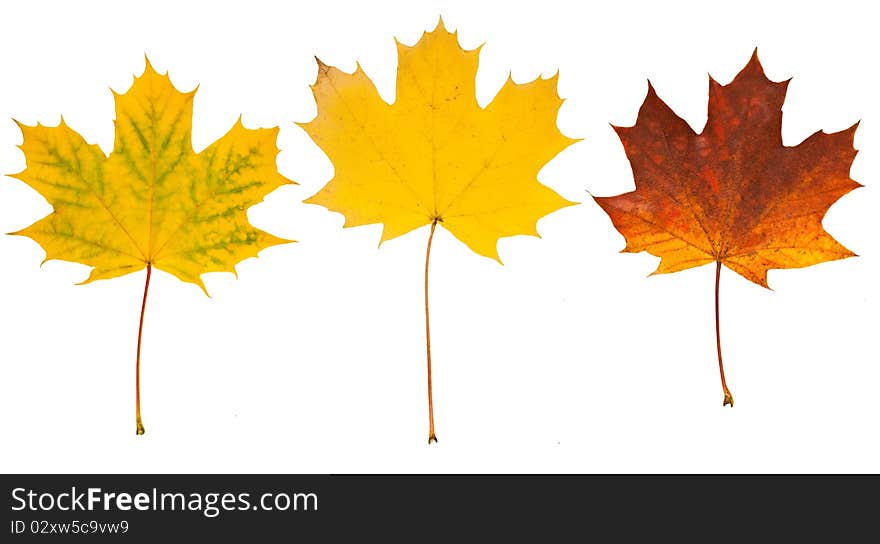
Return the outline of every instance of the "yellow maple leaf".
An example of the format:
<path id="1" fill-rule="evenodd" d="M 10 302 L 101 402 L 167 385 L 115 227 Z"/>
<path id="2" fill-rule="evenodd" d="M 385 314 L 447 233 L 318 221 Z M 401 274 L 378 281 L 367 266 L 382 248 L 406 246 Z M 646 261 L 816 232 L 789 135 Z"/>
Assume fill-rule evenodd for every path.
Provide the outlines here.
<path id="1" fill-rule="evenodd" d="M 288 241 L 254 228 L 247 220 L 246 210 L 275 188 L 291 182 L 278 173 L 275 161 L 278 150 L 275 144 L 278 129 L 246 129 L 239 120 L 228 133 L 204 150 L 195 154 L 191 143 L 192 111 L 195 92 L 182 93 L 174 87 L 167 75 L 159 75 L 146 60 L 145 71 L 125 94 L 114 94 L 116 109 L 114 148 L 108 158 L 96 144 L 89 144 L 62 120 L 57 127 L 19 125 L 23 134 L 22 150 L 26 160 L 26 170 L 13 176 L 27 183 L 45 197 L 55 210 L 49 215 L 15 234 L 29 236 L 46 250 L 46 260 L 55 259 L 77 262 L 94 267 L 84 283 L 116 277 L 147 268 L 144 305 L 152 267 L 163 270 L 187 282 L 195 283 L 207 294 L 200 275 L 207 272 L 235 272 L 235 264 L 267 247 Z M 142 434 L 138 386 L 138 434 Z M 140 334 L 139 328 L 137 378 L 139 384 Z"/>
<path id="2" fill-rule="evenodd" d="M 555 121 L 562 101 L 556 91 L 557 76 L 518 85 L 509 78 L 486 109 L 478 105 L 474 88 L 480 50 L 463 51 L 455 34 L 447 32 L 441 20 L 434 32 L 426 33 L 414 47 L 397 44 L 399 60 L 395 103 L 386 104 L 359 65 L 352 75 L 318 62 L 318 77 L 312 88 L 319 112 L 312 122 L 300 124 L 330 158 L 335 168 L 335 177 L 315 195 L 305 201 L 344 214 L 346 227 L 383 223 L 382 242 L 424 226 L 431 225 L 426 258 L 426 322 L 427 326 L 427 274 L 430 244 L 438 223 L 478 254 L 498 260 L 497 243 L 502 236 L 537 235 L 536 221 L 544 215 L 573 204 L 536 180 L 540 168 L 575 140 L 560 134 Z M 430 383 L 430 337 L 428 325 L 429 442 L 435 441 Z"/>

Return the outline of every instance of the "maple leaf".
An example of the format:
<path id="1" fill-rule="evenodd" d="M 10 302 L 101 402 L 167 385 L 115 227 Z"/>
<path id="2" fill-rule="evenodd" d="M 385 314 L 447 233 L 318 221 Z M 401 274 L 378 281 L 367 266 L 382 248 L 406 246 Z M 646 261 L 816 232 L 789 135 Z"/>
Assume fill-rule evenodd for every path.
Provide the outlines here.
<path id="1" fill-rule="evenodd" d="M 19 125 L 24 136 L 21 147 L 26 159 L 26 169 L 15 176 L 42 194 L 55 209 L 51 214 L 15 234 L 31 237 L 46 250 L 46 258 L 77 262 L 94 267 L 84 283 L 116 277 L 147 268 L 138 337 L 136 373 L 137 433 L 144 434 L 140 413 L 140 350 L 144 312 L 152 267 L 163 270 L 187 282 L 197 284 L 207 294 L 200 275 L 207 272 L 235 272 L 235 264 L 269 246 L 288 242 L 251 226 L 245 211 L 274 189 L 290 182 L 277 172 L 275 158 L 278 150 L 275 144 L 278 129 L 246 129 L 239 120 L 227 134 L 197 154 L 190 143 L 194 92 L 182 93 L 174 87 L 167 75 L 159 75 L 146 59 L 145 71 L 125 94 L 114 94 L 116 111 L 114 148 L 108 158 L 96 144 L 89 144 L 62 120 L 57 127 Z"/>
<path id="2" fill-rule="evenodd" d="M 573 204 L 536 180 L 541 167 L 575 140 L 562 136 L 556 125 L 557 111 L 562 102 L 556 92 L 557 76 L 516 85 L 510 77 L 489 105 L 482 109 L 476 101 L 475 84 L 479 50 L 464 51 L 458 43 L 457 33 L 448 33 L 441 20 L 434 31 L 425 33 L 415 46 L 396 45 L 399 59 L 395 102 L 389 105 L 379 95 L 369 77 L 359 68 L 351 75 L 318 61 L 318 77 L 312 88 L 319 112 L 312 122 L 300 124 L 330 158 L 335 168 L 335 176 L 324 188 L 304 202 L 318 204 L 345 216 L 345 227 L 379 223 L 384 224 L 380 243 L 430 224 L 425 269 L 425 294 L 429 400 L 429 443 L 435 440 L 431 386 L 430 332 L 428 309 L 428 266 L 431 244 L 438 223 L 478 254 L 498 260 L 497 245 L 499 238 L 521 234 L 537 236 L 536 221 L 548 213 Z"/>
<path id="3" fill-rule="evenodd" d="M 856 152 L 852 145 L 857 124 L 837 133 L 816 132 L 794 148 L 781 144 L 782 108 L 788 81 L 773 82 L 765 77 L 756 50 L 748 64 L 728 85 L 721 86 L 710 77 L 707 124 L 698 135 L 661 100 L 650 85 L 634 127 L 615 127 L 633 169 L 636 190 L 619 196 L 595 198 L 627 241 L 624 252 L 646 251 L 662 259 L 655 273 L 669 273 L 716 262 L 715 313 L 719 365 L 726 405 L 734 403 L 725 381 L 721 357 L 718 297 L 721 265 L 766 288 L 768 269 L 797 268 L 855 255 L 824 230 L 821 222 L 828 208 L 843 195 L 861 186 L 848 175 Z"/>

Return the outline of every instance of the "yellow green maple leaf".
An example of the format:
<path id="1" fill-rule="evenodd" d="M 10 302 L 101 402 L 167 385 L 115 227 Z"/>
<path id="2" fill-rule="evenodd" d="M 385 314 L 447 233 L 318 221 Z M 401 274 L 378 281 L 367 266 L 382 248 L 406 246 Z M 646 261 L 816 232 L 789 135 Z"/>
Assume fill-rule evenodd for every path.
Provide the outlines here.
<path id="1" fill-rule="evenodd" d="M 89 144 L 63 121 L 55 127 L 21 125 L 26 169 L 15 176 L 41 193 L 55 209 L 53 213 L 17 233 L 37 240 L 47 253 L 46 258 L 77 262 L 94 267 L 86 282 L 119 276 L 151 266 L 206 289 L 200 277 L 203 272 L 234 272 L 235 264 L 267 247 L 288 241 L 254 228 L 247 220 L 246 210 L 280 185 L 291 183 L 276 171 L 276 129 L 246 129 L 239 120 L 227 134 L 199 153 L 194 152 L 191 141 L 193 99 L 196 92 L 183 93 L 174 88 L 167 75 L 159 75 L 148 62 L 144 72 L 124 95 L 114 93 L 116 108 L 116 134 L 114 148 L 108 158 L 96 144 Z"/>
<path id="2" fill-rule="evenodd" d="M 435 30 L 426 34 L 412 47 L 397 43 L 398 59 L 396 98 L 392 105 L 384 101 L 359 65 L 352 75 L 318 62 L 318 77 L 312 88 L 318 108 L 316 119 L 300 124 L 334 164 L 335 176 L 324 188 L 304 202 L 321 205 L 345 216 L 345 227 L 382 223 L 382 242 L 424 226 L 431 225 L 425 271 L 427 320 L 427 262 L 435 228 L 439 224 L 478 254 L 498 260 L 497 245 L 499 238 L 516 235 L 537 235 L 536 220 L 572 203 L 536 180 L 540 168 L 575 140 L 562 135 L 555 122 L 562 100 L 556 92 L 557 76 L 517 85 L 510 77 L 485 109 L 478 104 L 474 88 L 480 49 L 466 51 L 458 44 L 457 33 L 448 33 L 441 20 Z M 430 336 L 428 330 L 429 441 L 435 441 L 430 383 Z"/>
<path id="3" fill-rule="evenodd" d="M 239 120 L 224 136 L 197 154 L 191 144 L 193 98 L 196 92 L 179 92 L 167 76 L 156 72 L 147 59 L 145 69 L 125 94 L 114 93 L 116 111 L 114 148 L 108 157 L 96 144 L 89 144 L 62 120 L 57 127 L 19 125 L 23 134 L 22 150 L 26 160 L 26 170 L 13 176 L 34 188 L 47 199 L 55 211 L 27 228 L 11 234 L 29 236 L 46 250 L 46 258 L 77 262 L 94 267 L 84 283 L 116 277 L 147 268 L 144 304 L 152 267 L 167 272 L 186 282 L 196 283 L 207 294 L 200 275 L 209 272 L 235 272 L 235 264 L 267 247 L 289 242 L 253 227 L 247 219 L 247 209 L 277 187 L 291 182 L 279 174 L 276 167 L 278 129 L 246 129 Z M 138 433 L 142 432 L 138 401 Z"/>

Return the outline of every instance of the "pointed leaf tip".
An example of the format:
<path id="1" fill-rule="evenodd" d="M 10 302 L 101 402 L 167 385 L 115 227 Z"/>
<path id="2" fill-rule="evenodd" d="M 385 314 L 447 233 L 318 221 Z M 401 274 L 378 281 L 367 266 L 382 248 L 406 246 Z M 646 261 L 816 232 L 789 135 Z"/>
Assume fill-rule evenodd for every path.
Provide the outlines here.
<path id="1" fill-rule="evenodd" d="M 325 63 L 317 56 L 314 56 L 317 65 L 317 69 L 316 82 L 323 77 L 328 77 L 332 67 Z"/>
<path id="2" fill-rule="evenodd" d="M 150 74 L 160 75 L 155 69 L 149 59 L 146 53 L 144 54 L 145 67 L 141 77 Z"/>
<path id="3" fill-rule="evenodd" d="M 767 78 L 763 67 L 758 55 L 758 50 L 756 46 L 747 63 L 736 77 L 743 75 L 761 76 L 769 81 L 769 78 Z"/>
<path id="4" fill-rule="evenodd" d="M 758 46 L 755 46 L 752 53 L 750 58 L 749 63 L 755 62 L 759 64 L 760 64 L 760 62 L 758 52 Z"/>

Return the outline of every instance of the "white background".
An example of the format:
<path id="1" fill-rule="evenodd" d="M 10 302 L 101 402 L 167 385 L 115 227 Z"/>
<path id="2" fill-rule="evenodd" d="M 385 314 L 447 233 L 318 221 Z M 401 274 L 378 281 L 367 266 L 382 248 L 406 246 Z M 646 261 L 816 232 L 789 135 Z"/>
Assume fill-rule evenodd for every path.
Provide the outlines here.
<path id="1" fill-rule="evenodd" d="M 0 173 L 15 173 L 24 168 L 20 131 L 10 119 L 55 124 L 62 113 L 69 125 L 109 153 L 114 138 L 111 88 L 123 93 L 143 68 L 144 54 L 183 91 L 199 85 L 194 111 L 194 148 L 199 151 L 227 131 L 241 112 L 246 126 L 280 126 L 278 167 L 301 185 L 281 188 L 249 212 L 254 225 L 300 243 L 272 248 L 240 264 L 238 281 L 230 273 L 204 276 L 212 298 L 160 271 L 154 275 L 146 317 L 142 375 L 145 436 L 134 435 L 134 355 L 144 272 L 78 287 L 89 271 L 81 265 L 55 261 L 40 266 L 44 251 L 27 237 L 0 236 L 0 471 L 23 472 L 876 472 L 880 469 L 877 333 L 878 225 L 878 33 L 866 3 L 743 2 L 670 4 L 611 2 L 590 5 L 570 2 L 469 2 L 130 2 L 5 2 L 0 5 Z M 569 199 L 585 203 L 552 214 L 538 223 L 542 238 L 512 237 L 499 243 L 504 266 L 474 254 L 441 228 L 432 255 L 432 315 L 437 445 L 427 445 L 422 276 L 427 227 L 377 247 L 380 226 L 341 229 L 342 216 L 302 202 L 333 176 L 331 163 L 294 122 L 313 118 L 314 56 L 350 72 L 358 59 L 387 101 L 394 100 L 395 38 L 412 45 L 441 15 L 468 49 L 484 42 L 477 79 L 478 100 L 486 105 L 510 71 L 519 83 L 560 70 L 560 129 L 581 139 L 546 166 L 539 179 Z M 661 97 L 698 131 L 706 121 L 707 72 L 725 84 L 744 66 L 756 45 L 770 79 L 793 78 L 784 108 L 783 142 L 794 146 L 816 130 L 839 131 L 860 119 L 852 177 L 866 185 L 837 202 L 825 218 L 826 229 L 861 257 L 795 270 L 771 272 L 768 291 L 725 269 L 722 278 L 722 332 L 727 375 L 737 406 L 723 409 L 714 342 L 712 265 L 648 279 L 657 258 L 619 253 L 625 242 L 587 193 L 609 196 L 633 189 L 630 167 L 610 124 L 632 125 L 650 79 Z M 18 231 L 51 211 L 44 199 L 22 183 L 7 177 L 0 180 L 0 232 Z"/>

